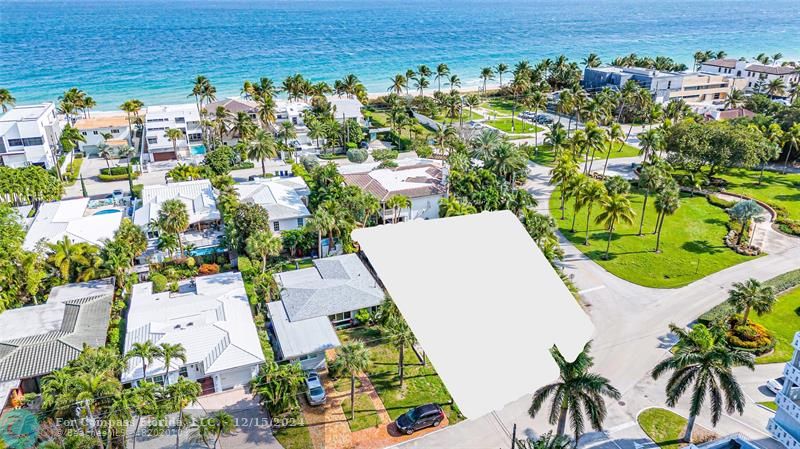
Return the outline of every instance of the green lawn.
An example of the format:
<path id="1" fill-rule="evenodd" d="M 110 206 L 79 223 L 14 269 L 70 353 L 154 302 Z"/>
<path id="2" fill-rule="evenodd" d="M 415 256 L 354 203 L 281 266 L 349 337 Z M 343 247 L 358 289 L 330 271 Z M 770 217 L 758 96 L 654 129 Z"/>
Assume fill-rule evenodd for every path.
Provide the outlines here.
<path id="1" fill-rule="evenodd" d="M 537 154 L 530 159 L 539 165 L 554 166 L 554 153 L 551 146 L 548 144 L 540 143 Z M 611 159 L 637 156 L 641 151 L 637 148 L 626 144 L 620 149 L 618 143 L 612 147 Z M 604 163 L 605 153 L 596 152 L 595 157 L 595 161 L 592 167 L 593 171 L 597 171 L 598 163 L 601 171 Z"/>
<path id="2" fill-rule="evenodd" d="M 471 120 L 478 120 L 483 118 L 482 115 L 474 111 L 470 114 L 469 110 L 464 110 L 462 114 L 464 122 L 467 122 Z M 444 112 L 440 112 L 442 113 L 432 118 L 435 120 L 442 123 L 458 123 L 459 119 L 457 115 L 456 118 L 446 117 Z"/>
<path id="3" fill-rule="evenodd" d="M 342 408 L 348 421 L 351 431 L 354 432 L 361 430 L 378 426 L 381 422 L 372 402 L 367 394 L 355 394 L 355 418 L 351 420 L 351 408 L 349 395 L 342 403 Z"/>
<path id="4" fill-rule="evenodd" d="M 519 119 L 515 119 L 514 122 L 515 127 L 512 132 L 512 122 L 511 118 L 503 118 L 489 121 L 486 124 L 508 133 L 520 134 L 531 133 L 535 133 L 544 129 L 540 127 L 523 121 Z"/>
<path id="5" fill-rule="evenodd" d="M 412 350 L 406 349 L 404 356 L 406 362 L 404 386 L 400 389 L 397 364 L 399 353 L 395 348 L 386 343 L 381 343 L 381 332 L 374 328 L 361 327 L 339 331 L 340 340 L 344 343 L 355 338 L 365 341 L 369 350 L 372 363 L 367 373 L 383 403 L 388 413 L 393 420 L 413 407 L 429 403 L 439 403 L 449 418 L 450 425 L 462 419 L 451 404 L 452 399 L 430 362 L 423 368 Z"/>
<path id="6" fill-rule="evenodd" d="M 351 386 L 351 380 L 349 376 L 343 376 L 333 382 L 334 388 L 336 391 L 343 392 L 350 392 Z M 360 379 L 356 377 L 355 382 L 355 390 L 359 389 L 362 385 Z"/>
<path id="7" fill-rule="evenodd" d="M 285 262 L 285 263 L 281 265 L 280 270 L 281 272 L 294 270 L 299 269 L 309 268 L 314 266 L 312 259 L 302 259 L 297 261 L 297 267 L 294 261 Z"/>
<path id="8" fill-rule="evenodd" d="M 755 170 L 733 169 L 717 176 L 724 179 L 728 182 L 727 190 L 745 195 L 759 200 L 769 204 L 776 204 L 785 208 L 790 218 L 796 220 L 800 220 L 800 174 L 784 174 L 769 172 L 765 172 L 762 184 L 758 185 L 759 172 Z"/>
<path id="9" fill-rule="evenodd" d="M 511 115 L 513 110 L 513 103 L 511 100 L 501 99 L 490 99 L 479 106 L 492 111 L 500 115 Z"/>
<path id="10" fill-rule="evenodd" d="M 683 445 L 680 441 L 688 420 L 673 412 L 660 408 L 651 408 L 642 412 L 638 417 L 638 422 L 643 431 L 662 449 L 678 449 Z"/>
<path id="11" fill-rule="evenodd" d="M 767 401 L 765 402 L 759 402 L 758 404 L 763 406 L 771 410 L 776 411 L 777 411 L 777 405 L 775 401 Z"/>
<path id="12" fill-rule="evenodd" d="M 723 239 L 727 232 L 726 224 L 729 218 L 724 210 L 711 205 L 702 197 L 682 197 L 681 206 L 675 214 L 665 219 L 661 242 L 661 253 L 654 253 L 656 236 L 652 233 L 656 223 L 656 213 L 652 196 L 649 200 L 644 223 L 644 236 L 637 236 L 644 195 L 635 192 L 630 195 L 631 205 L 636 214 L 633 225 L 619 225 L 612 236 L 609 260 L 604 259 L 608 232 L 600 225 L 595 224 L 593 217 L 589 226 L 590 246 L 583 246 L 586 226 L 586 208 L 580 210 L 576 222 L 576 233 L 570 232 L 572 220 L 572 200 L 567 201 L 564 220 L 560 219 L 560 195 L 557 189 L 551 197 L 549 207 L 560 231 L 582 251 L 614 275 L 643 286 L 661 288 L 673 288 L 682 286 L 726 268 L 751 259 L 735 253 L 724 245 Z M 593 207 L 592 217 L 601 213 L 599 204 Z"/>
<path id="13" fill-rule="evenodd" d="M 308 427 L 303 425 L 304 426 L 297 426 L 277 428 L 273 427 L 274 435 L 276 438 L 285 449 L 305 449 L 313 447 L 313 444 L 309 432 Z"/>
<path id="14" fill-rule="evenodd" d="M 774 334 L 776 345 L 772 353 L 757 358 L 757 363 L 784 363 L 789 361 L 793 353 L 793 349 L 791 345 L 795 333 L 800 327 L 800 286 L 779 296 L 771 312 L 760 317 L 753 313 L 749 315 L 749 320 L 762 325 Z"/>

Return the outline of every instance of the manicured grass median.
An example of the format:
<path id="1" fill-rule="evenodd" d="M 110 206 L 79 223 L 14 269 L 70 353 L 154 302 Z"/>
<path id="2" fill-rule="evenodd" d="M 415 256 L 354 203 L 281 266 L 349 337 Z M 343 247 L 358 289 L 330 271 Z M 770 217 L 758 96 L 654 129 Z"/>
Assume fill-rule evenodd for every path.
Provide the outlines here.
<path id="1" fill-rule="evenodd" d="M 771 312 L 760 317 L 753 313 L 749 315 L 749 320 L 762 325 L 772 332 L 776 340 L 776 345 L 773 352 L 756 359 L 757 363 L 784 363 L 789 361 L 793 353 L 793 349 L 791 345 L 795 333 L 800 327 L 800 286 L 779 296 Z"/>
<path id="2" fill-rule="evenodd" d="M 631 205 L 636 214 L 633 225 L 619 225 L 612 236 L 609 261 L 604 259 L 608 234 L 602 225 L 595 224 L 594 219 L 602 210 L 599 204 L 593 205 L 591 222 L 589 228 L 589 246 L 583 246 L 586 226 L 586 209 L 581 209 L 578 214 L 574 233 L 570 231 L 572 222 L 573 200 L 567 200 L 564 220 L 560 219 L 560 194 L 557 189 L 550 198 L 550 210 L 561 232 L 584 253 L 614 275 L 640 285 L 659 288 L 673 288 L 682 286 L 726 268 L 753 259 L 736 253 L 724 245 L 723 239 L 727 232 L 726 224 L 728 217 L 724 210 L 711 205 L 702 197 L 682 196 L 681 206 L 675 214 L 665 219 L 661 242 L 661 253 L 655 253 L 656 236 L 653 232 L 657 216 L 652 195 L 648 201 L 642 237 L 637 235 L 643 199 L 643 195 L 634 192 L 630 196 Z"/>
<path id="3" fill-rule="evenodd" d="M 501 99 L 489 99 L 489 100 L 481 104 L 481 107 L 491 110 L 500 115 L 511 115 L 513 108 L 513 102 L 509 100 Z"/>
<path id="4" fill-rule="evenodd" d="M 767 401 L 765 402 L 759 402 L 758 404 L 763 406 L 771 410 L 776 411 L 777 411 L 777 405 L 775 401 Z"/>
<path id="5" fill-rule="evenodd" d="M 761 185 L 758 184 L 759 171 L 742 169 L 732 169 L 725 173 L 717 176 L 728 181 L 727 190 L 748 196 L 770 204 L 776 204 L 785 208 L 791 219 L 800 220 L 800 174 L 788 173 L 784 175 L 772 172 L 765 172 Z"/>
<path id="6" fill-rule="evenodd" d="M 455 118 L 446 116 L 445 112 L 443 112 L 438 115 L 432 118 L 435 120 L 442 123 L 459 123 L 459 117 L 457 114 Z M 482 115 L 474 111 L 470 114 L 469 110 L 465 109 L 462 114 L 464 123 L 473 120 L 478 120 L 483 118 Z"/>
<path id="7" fill-rule="evenodd" d="M 355 394 L 355 418 L 351 420 L 351 411 L 352 409 L 349 396 L 342 401 L 342 408 L 352 432 L 374 427 L 380 425 L 380 418 L 377 413 L 371 400 L 367 394 Z"/>
<path id="8" fill-rule="evenodd" d="M 554 166 L 554 153 L 552 147 L 548 144 L 541 143 L 544 139 L 540 138 L 540 145 L 537 153 L 530 158 L 530 160 L 540 165 L 550 166 Z M 638 156 L 640 149 L 626 144 L 620 149 L 619 144 L 615 144 L 612 148 L 610 159 Z M 595 155 L 595 160 L 592 167 L 593 171 L 602 171 L 602 168 L 606 154 L 598 152 Z"/>
<path id="9" fill-rule="evenodd" d="M 651 408 L 642 412 L 638 417 L 638 422 L 643 431 L 662 449 L 679 449 L 682 445 L 680 440 L 687 424 L 687 419 L 671 411 L 660 408 Z"/>
<path id="10" fill-rule="evenodd" d="M 340 331 L 339 336 L 343 344 L 354 338 L 360 339 L 366 343 L 370 353 L 371 365 L 367 373 L 392 420 L 414 407 L 429 403 L 437 403 L 441 405 L 451 424 L 462 419 L 451 405 L 452 399 L 430 362 L 423 368 L 412 350 L 408 348 L 404 351 L 405 367 L 405 379 L 403 387 L 399 386 L 398 367 L 397 363 L 399 354 L 396 348 L 383 342 L 380 331 L 374 328 L 366 328 L 362 327 Z"/>
<path id="11" fill-rule="evenodd" d="M 490 126 L 491 126 L 507 133 L 521 134 L 530 133 L 535 133 L 543 130 L 543 128 L 521 120 L 517 118 L 514 119 L 514 129 L 512 130 L 512 118 L 500 118 L 502 119 L 492 120 L 485 123 Z"/>

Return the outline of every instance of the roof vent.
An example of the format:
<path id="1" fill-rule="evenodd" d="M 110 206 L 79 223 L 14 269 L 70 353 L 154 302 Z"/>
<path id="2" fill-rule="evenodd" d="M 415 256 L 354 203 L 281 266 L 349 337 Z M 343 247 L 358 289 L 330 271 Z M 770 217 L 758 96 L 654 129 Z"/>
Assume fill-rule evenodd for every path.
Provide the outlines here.
<path id="1" fill-rule="evenodd" d="M 193 326 L 194 323 L 192 322 L 188 322 L 186 326 L 188 327 Z"/>
<path id="2" fill-rule="evenodd" d="M 182 328 L 180 324 L 178 324 L 174 326 L 174 329 L 180 329 Z"/>

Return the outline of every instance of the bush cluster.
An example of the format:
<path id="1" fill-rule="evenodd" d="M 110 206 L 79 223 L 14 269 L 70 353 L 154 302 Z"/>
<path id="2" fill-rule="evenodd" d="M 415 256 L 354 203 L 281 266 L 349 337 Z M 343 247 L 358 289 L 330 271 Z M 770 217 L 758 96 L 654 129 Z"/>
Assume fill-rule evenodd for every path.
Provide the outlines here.
<path id="1" fill-rule="evenodd" d="M 723 209 L 727 209 L 735 205 L 735 201 L 731 201 L 725 200 L 716 196 L 712 194 L 710 194 L 705 197 L 710 204 Z"/>
<path id="2" fill-rule="evenodd" d="M 766 328 L 761 325 L 748 320 L 748 324 L 736 324 L 727 334 L 727 340 L 730 345 L 760 355 L 770 351 L 775 345 L 774 337 Z M 741 317 L 737 315 L 732 318 L 737 323 L 741 323 Z"/>
<path id="3" fill-rule="evenodd" d="M 127 175 L 128 169 L 128 167 L 124 166 L 114 166 L 116 167 L 105 168 L 101 168 L 100 171 L 101 174 L 110 175 Z"/>
<path id="4" fill-rule="evenodd" d="M 215 274 L 219 273 L 220 269 L 219 265 L 218 265 L 214 263 L 210 264 L 203 264 L 199 267 L 198 272 L 199 275 L 208 275 Z"/>

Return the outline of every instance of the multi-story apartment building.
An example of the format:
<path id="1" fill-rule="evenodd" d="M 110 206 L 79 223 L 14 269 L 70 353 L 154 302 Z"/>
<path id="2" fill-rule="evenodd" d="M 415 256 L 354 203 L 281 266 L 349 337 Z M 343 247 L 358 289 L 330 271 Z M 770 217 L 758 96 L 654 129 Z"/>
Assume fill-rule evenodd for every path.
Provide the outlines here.
<path id="1" fill-rule="evenodd" d="M 728 75 L 719 75 L 704 73 L 691 73 L 667 72 L 643 68 L 607 66 L 594 68 L 587 67 L 584 72 L 584 87 L 590 90 L 597 90 L 607 87 L 620 89 L 630 80 L 651 91 L 653 97 L 657 102 L 662 103 L 672 100 L 681 99 L 692 103 L 709 102 L 716 100 L 724 100 L 732 89 L 744 89 L 746 85 L 746 79 Z"/>
<path id="2" fill-rule="evenodd" d="M 197 108 L 194 104 L 184 104 L 180 105 L 152 106 L 146 109 L 144 128 L 144 134 L 146 149 L 150 156 L 150 161 L 159 161 L 177 159 L 181 157 L 187 157 L 193 154 L 203 154 L 205 149 L 202 143 L 203 137 L 199 114 Z M 183 136 L 175 142 L 166 137 L 166 129 L 175 128 L 183 130 Z"/>
<path id="3" fill-rule="evenodd" d="M 780 442 L 788 449 L 800 449 L 800 332 L 796 332 L 793 341 L 794 353 L 792 359 L 786 365 L 784 372 L 785 379 L 781 390 L 776 397 L 777 410 L 775 417 L 769 420 L 768 429 L 776 440 Z"/>
<path id="4" fill-rule="evenodd" d="M 789 87 L 794 83 L 800 82 L 800 71 L 797 67 L 776 65 L 768 65 L 740 60 L 732 59 L 717 59 L 702 63 L 699 71 L 703 73 L 727 75 L 745 78 L 746 82 L 745 88 L 749 91 L 755 90 L 763 86 L 764 90 L 771 80 L 780 79 L 784 81 L 785 88 L 783 94 L 775 94 L 775 96 L 784 97 L 789 95 Z"/>
<path id="5" fill-rule="evenodd" d="M 3 165 L 11 167 L 22 167 L 30 165 L 38 165 L 49 169 L 57 163 L 56 156 L 59 146 L 59 140 L 63 128 L 53 103 L 44 103 L 39 105 L 19 106 L 9 111 L 0 118 L 0 159 Z"/>

